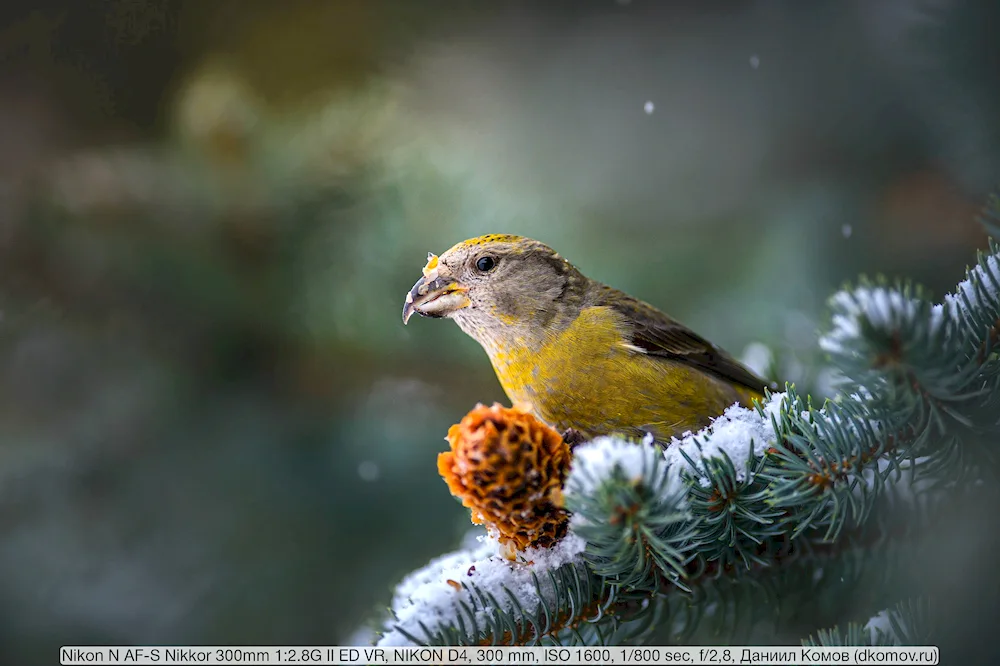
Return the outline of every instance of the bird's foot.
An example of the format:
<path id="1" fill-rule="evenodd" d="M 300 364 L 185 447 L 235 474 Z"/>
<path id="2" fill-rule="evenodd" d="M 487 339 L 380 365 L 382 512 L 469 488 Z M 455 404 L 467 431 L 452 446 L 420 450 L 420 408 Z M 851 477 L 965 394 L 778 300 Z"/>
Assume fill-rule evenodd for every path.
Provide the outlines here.
<path id="1" fill-rule="evenodd" d="M 588 440 L 581 432 L 573 428 L 567 428 L 562 434 L 562 438 L 571 449 L 577 445 Z"/>

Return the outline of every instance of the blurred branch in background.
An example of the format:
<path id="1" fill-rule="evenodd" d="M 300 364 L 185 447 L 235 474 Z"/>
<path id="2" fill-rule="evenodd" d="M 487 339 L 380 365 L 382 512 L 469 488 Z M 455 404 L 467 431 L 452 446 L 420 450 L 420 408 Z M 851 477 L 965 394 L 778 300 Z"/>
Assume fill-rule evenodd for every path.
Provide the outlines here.
<path id="1" fill-rule="evenodd" d="M 388 601 L 391 581 L 455 543 L 465 519 L 433 472 L 444 431 L 474 403 L 503 397 L 480 351 L 456 329 L 400 326 L 399 303 L 424 255 L 488 230 L 523 233 L 557 246 L 586 273 L 663 307 L 733 351 L 772 349 L 782 374 L 805 392 L 823 392 L 825 363 L 811 354 L 826 295 L 862 271 L 910 275 L 942 294 L 984 239 L 970 215 L 998 174 L 996 42 L 986 30 L 998 11 L 991 3 L 809 3 L 733 2 L 707 9 L 698 3 L 607 2 L 470 4 L 442 2 L 120 2 L 15 3 L 0 10 L 0 403 L 0 562 L 0 638 L 25 665 L 47 659 L 55 642 L 324 643 L 346 641 L 360 610 Z"/>

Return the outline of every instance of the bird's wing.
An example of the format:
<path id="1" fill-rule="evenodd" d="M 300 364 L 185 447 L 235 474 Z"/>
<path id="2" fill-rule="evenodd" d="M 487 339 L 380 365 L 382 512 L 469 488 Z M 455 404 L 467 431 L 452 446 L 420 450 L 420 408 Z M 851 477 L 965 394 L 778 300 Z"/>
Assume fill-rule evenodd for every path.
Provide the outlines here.
<path id="1" fill-rule="evenodd" d="M 768 382 L 754 374 L 727 353 L 712 344 L 685 326 L 653 307 L 610 287 L 605 287 L 599 298 L 601 305 L 609 306 L 618 312 L 626 319 L 632 330 L 631 344 L 648 354 L 668 358 L 686 363 L 730 382 L 761 393 Z"/>

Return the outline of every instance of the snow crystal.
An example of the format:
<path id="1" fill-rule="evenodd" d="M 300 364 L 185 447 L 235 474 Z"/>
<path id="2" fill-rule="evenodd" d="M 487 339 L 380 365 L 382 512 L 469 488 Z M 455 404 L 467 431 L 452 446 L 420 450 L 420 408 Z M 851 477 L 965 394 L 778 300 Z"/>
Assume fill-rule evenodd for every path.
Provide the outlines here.
<path id="1" fill-rule="evenodd" d="M 365 481 L 372 482 L 376 481 L 380 475 L 380 470 L 376 462 L 368 460 L 360 462 L 357 471 L 360 478 Z"/>
<path id="2" fill-rule="evenodd" d="M 585 543 L 583 539 L 571 533 L 551 548 L 529 549 L 522 554 L 523 561 L 511 562 L 498 554 L 498 543 L 492 539 L 483 539 L 477 549 L 459 551 L 436 558 L 422 568 L 411 573 L 397 586 L 391 606 L 396 619 L 378 642 L 379 646 L 396 646 L 413 644 L 396 626 L 418 638 L 423 638 L 425 634 L 421 624 L 433 632 L 438 627 L 456 625 L 461 601 L 472 607 L 475 598 L 461 584 L 473 584 L 484 593 L 490 594 L 508 611 L 514 607 L 504 588 L 508 589 L 527 610 L 537 606 L 539 597 L 533 574 L 545 581 L 544 572 L 572 562 L 581 562 Z M 479 609 L 476 622 L 483 627 L 488 609 Z"/>
<path id="3" fill-rule="evenodd" d="M 977 265 L 969 271 L 969 277 L 958 284 L 954 292 L 945 296 L 945 305 L 949 308 L 949 312 L 953 314 L 967 309 L 966 300 L 974 307 L 983 304 L 979 294 L 971 279 L 973 275 L 977 278 L 980 284 L 994 300 L 1000 298 L 1000 294 L 996 288 L 996 284 L 1000 279 L 1000 259 L 996 253 L 986 258 L 986 263 L 990 273 L 985 272 L 982 265 Z M 989 278 L 992 273 L 993 279 Z"/>
<path id="4" fill-rule="evenodd" d="M 886 609 L 873 616 L 866 624 L 864 629 L 880 629 L 885 633 L 891 633 L 890 611 Z"/>
<path id="5" fill-rule="evenodd" d="M 775 437 L 770 417 L 780 414 L 782 402 L 786 397 L 786 393 L 774 393 L 768 402 L 763 405 L 764 414 L 736 404 L 726 409 L 723 415 L 713 420 L 711 424 L 699 432 L 672 439 L 664 454 L 671 467 L 678 466 L 690 467 L 682 451 L 694 461 L 695 466 L 692 470 L 701 477 L 701 484 L 705 487 L 711 485 L 702 460 L 706 458 L 721 458 L 725 453 L 735 465 L 737 481 L 744 480 L 746 472 L 744 462 L 749 459 L 751 447 L 755 456 L 761 456 Z"/>
<path id="6" fill-rule="evenodd" d="M 755 54 L 751 55 L 749 60 L 750 66 L 754 69 L 758 69 L 760 62 L 759 56 Z"/>
<path id="7" fill-rule="evenodd" d="M 894 614 L 897 622 L 905 629 L 902 625 L 902 620 L 895 612 L 888 609 L 885 609 L 874 616 L 867 622 L 864 628 L 865 630 L 874 631 L 880 630 L 897 644 L 899 643 L 899 638 L 892 626 L 891 619 Z"/>
<path id="8" fill-rule="evenodd" d="M 647 115 L 653 114 L 655 107 L 653 101 L 647 101 L 644 105 L 644 110 Z"/>
<path id="9" fill-rule="evenodd" d="M 841 232 L 844 238 L 850 238 L 853 232 L 852 225 L 848 224 L 844 224 L 841 228 Z"/>
<path id="10" fill-rule="evenodd" d="M 459 549 L 472 552 L 478 550 L 481 544 L 489 538 L 485 528 L 480 527 L 476 527 L 467 531 L 460 541 Z"/>

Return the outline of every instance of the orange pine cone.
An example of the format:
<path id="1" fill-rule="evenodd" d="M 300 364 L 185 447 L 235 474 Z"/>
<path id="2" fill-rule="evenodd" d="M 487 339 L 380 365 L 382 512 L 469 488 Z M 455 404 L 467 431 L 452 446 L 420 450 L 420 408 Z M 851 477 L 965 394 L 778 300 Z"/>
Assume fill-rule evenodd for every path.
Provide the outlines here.
<path id="1" fill-rule="evenodd" d="M 438 469 L 451 491 L 471 512 L 472 522 L 485 525 L 507 549 L 522 550 L 528 547 L 550 547 L 566 534 L 569 514 L 562 508 L 562 487 L 569 468 L 571 450 L 555 430 L 528 413 L 495 403 L 491 408 L 480 404 L 449 430 L 447 437 L 451 450 L 438 454 Z"/>

